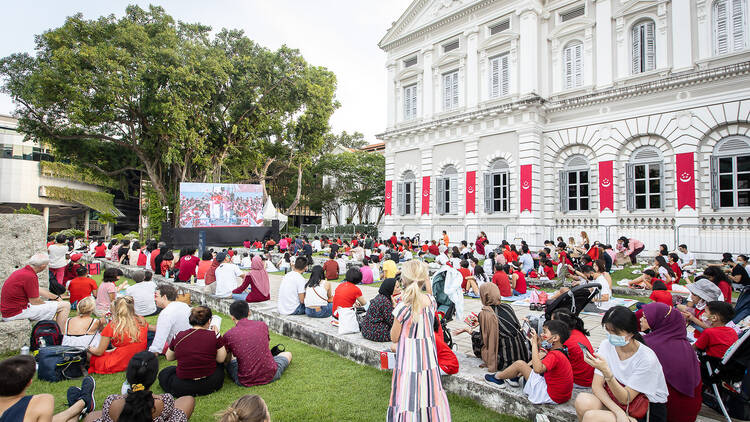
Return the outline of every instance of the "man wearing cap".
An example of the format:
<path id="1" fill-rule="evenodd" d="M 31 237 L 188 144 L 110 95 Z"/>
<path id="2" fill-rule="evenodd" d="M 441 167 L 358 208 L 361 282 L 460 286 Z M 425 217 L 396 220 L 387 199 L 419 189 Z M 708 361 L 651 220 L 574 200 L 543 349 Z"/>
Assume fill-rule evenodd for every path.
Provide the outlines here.
<path id="1" fill-rule="evenodd" d="M 78 276 L 78 270 L 81 266 L 79 262 L 82 256 L 82 253 L 75 253 L 70 255 L 69 259 L 69 263 L 66 265 L 63 278 L 63 284 L 67 287 L 70 281 Z"/>
<path id="2" fill-rule="evenodd" d="M 682 313 L 686 320 L 698 333 L 709 326 L 702 318 L 707 303 L 713 301 L 722 300 L 723 296 L 719 288 L 714 283 L 707 279 L 703 278 L 693 283 L 686 284 L 686 287 L 691 293 L 689 305 L 677 305 L 677 309 Z"/>

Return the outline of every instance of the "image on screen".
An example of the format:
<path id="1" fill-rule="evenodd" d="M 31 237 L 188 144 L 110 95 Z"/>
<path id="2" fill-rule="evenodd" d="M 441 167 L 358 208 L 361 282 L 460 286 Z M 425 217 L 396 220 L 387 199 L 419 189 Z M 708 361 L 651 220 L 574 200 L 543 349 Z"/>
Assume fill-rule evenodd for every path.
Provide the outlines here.
<path id="1" fill-rule="evenodd" d="M 180 183 L 180 228 L 206 227 L 258 226 L 263 224 L 263 216 L 262 189 L 260 185 L 254 184 L 189 183 Z"/>

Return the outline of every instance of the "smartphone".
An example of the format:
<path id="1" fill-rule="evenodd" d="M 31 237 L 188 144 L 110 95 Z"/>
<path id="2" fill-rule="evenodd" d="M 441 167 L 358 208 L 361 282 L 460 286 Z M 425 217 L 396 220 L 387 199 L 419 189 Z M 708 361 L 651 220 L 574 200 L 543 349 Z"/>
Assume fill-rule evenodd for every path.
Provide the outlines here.
<path id="1" fill-rule="evenodd" d="M 530 336 L 531 328 L 528 322 L 524 320 L 521 328 L 525 336 L 528 337 Z"/>
<path id="2" fill-rule="evenodd" d="M 213 315 L 210 323 L 210 327 L 216 327 L 218 332 L 220 332 L 222 319 L 221 317 L 217 315 Z M 220 335 L 217 331 L 217 337 Z"/>
<path id="3" fill-rule="evenodd" d="M 578 346 L 580 347 L 584 354 L 584 356 L 590 359 L 593 359 L 593 357 L 586 346 L 583 344 L 579 342 L 578 341 Z"/>

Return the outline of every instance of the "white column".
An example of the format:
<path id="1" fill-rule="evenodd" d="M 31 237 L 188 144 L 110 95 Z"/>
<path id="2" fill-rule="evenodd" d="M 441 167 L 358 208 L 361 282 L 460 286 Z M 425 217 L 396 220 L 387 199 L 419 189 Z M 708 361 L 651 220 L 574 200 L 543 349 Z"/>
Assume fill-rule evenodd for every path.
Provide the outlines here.
<path id="1" fill-rule="evenodd" d="M 393 106 L 395 109 L 395 123 L 400 123 L 404 122 L 405 118 L 404 113 L 403 94 L 403 87 L 400 81 L 396 81 L 394 85 L 394 95 Z M 419 106 L 417 110 L 419 112 Z"/>
<path id="2" fill-rule="evenodd" d="M 390 128 L 395 126 L 396 120 L 396 115 L 395 76 L 395 64 L 389 63 L 387 66 L 387 83 L 386 87 L 387 99 L 387 127 Z"/>
<path id="3" fill-rule="evenodd" d="M 467 37 L 467 50 L 465 74 L 466 74 L 466 107 L 470 110 L 476 108 L 478 101 L 478 80 L 479 76 L 478 67 L 478 55 L 477 51 L 478 37 L 478 28 L 475 27 L 464 33 Z"/>
<path id="4" fill-rule="evenodd" d="M 697 0 L 695 5 L 696 9 L 698 40 L 698 59 L 700 60 L 705 59 L 711 56 L 713 43 L 712 38 L 712 34 L 710 28 L 710 4 L 712 3 L 705 0 Z"/>
<path id="5" fill-rule="evenodd" d="M 667 31 L 668 27 L 666 9 L 666 3 L 660 3 L 657 10 L 656 31 L 656 69 L 664 69 L 669 67 L 668 46 L 668 36 Z M 680 25 L 689 26 L 690 19 L 684 22 L 680 22 Z M 676 37 L 675 32 L 672 36 Z"/>
<path id="6" fill-rule="evenodd" d="M 598 60 L 594 53 L 593 29 L 587 27 L 584 32 L 583 52 L 584 56 L 583 82 L 583 86 L 591 86 L 595 84 L 594 77 L 595 61 Z"/>
<path id="7" fill-rule="evenodd" d="M 596 47 L 595 51 L 596 69 L 596 87 L 601 88 L 611 86 L 613 82 L 613 59 L 612 26 L 612 11 L 611 0 L 600 0 L 596 2 Z"/>
<path id="8" fill-rule="evenodd" d="M 425 121 L 431 119 L 434 113 L 433 90 L 432 67 L 432 48 L 423 50 L 423 62 L 422 85 L 423 97 L 421 101 L 423 110 L 423 117 Z"/>
<path id="9" fill-rule="evenodd" d="M 677 72 L 690 69 L 693 67 L 692 35 L 691 0 L 672 0 L 671 20 L 672 36 L 673 43 L 672 48 L 673 71 Z"/>
<path id="10" fill-rule="evenodd" d="M 538 23 L 538 11 L 535 9 L 526 9 L 519 12 L 520 20 L 520 68 L 522 73 L 520 76 L 520 94 L 523 95 L 531 93 L 538 92 L 539 74 L 538 62 L 539 58 L 538 50 L 539 46 L 538 34 L 539 30 Z"/>
<path id="11" fill-rule="evenodd" d="M 616 43 L 617 65 L 617 71 L 616 78 L 622 78 L 628 76 L 631 72 L 631 65 L 632 61 L 630 56 L 631 52 L 630 45 L 626 42 L 629 38 L 624 26 L 624 20 L 623 16 L 616 19 Z"/>

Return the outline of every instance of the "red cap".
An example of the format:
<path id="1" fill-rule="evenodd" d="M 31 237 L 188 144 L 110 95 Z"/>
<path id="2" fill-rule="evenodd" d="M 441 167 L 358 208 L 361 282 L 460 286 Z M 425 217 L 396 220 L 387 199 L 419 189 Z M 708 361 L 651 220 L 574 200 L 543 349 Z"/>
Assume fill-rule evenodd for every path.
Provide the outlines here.
<path id="1" fill-rule="evenodd" d="M 82 255 L 83 254 L 78 253 L 70 256 L 70 260 L 74 262 L 76 262 L 81 259 Z"/>

